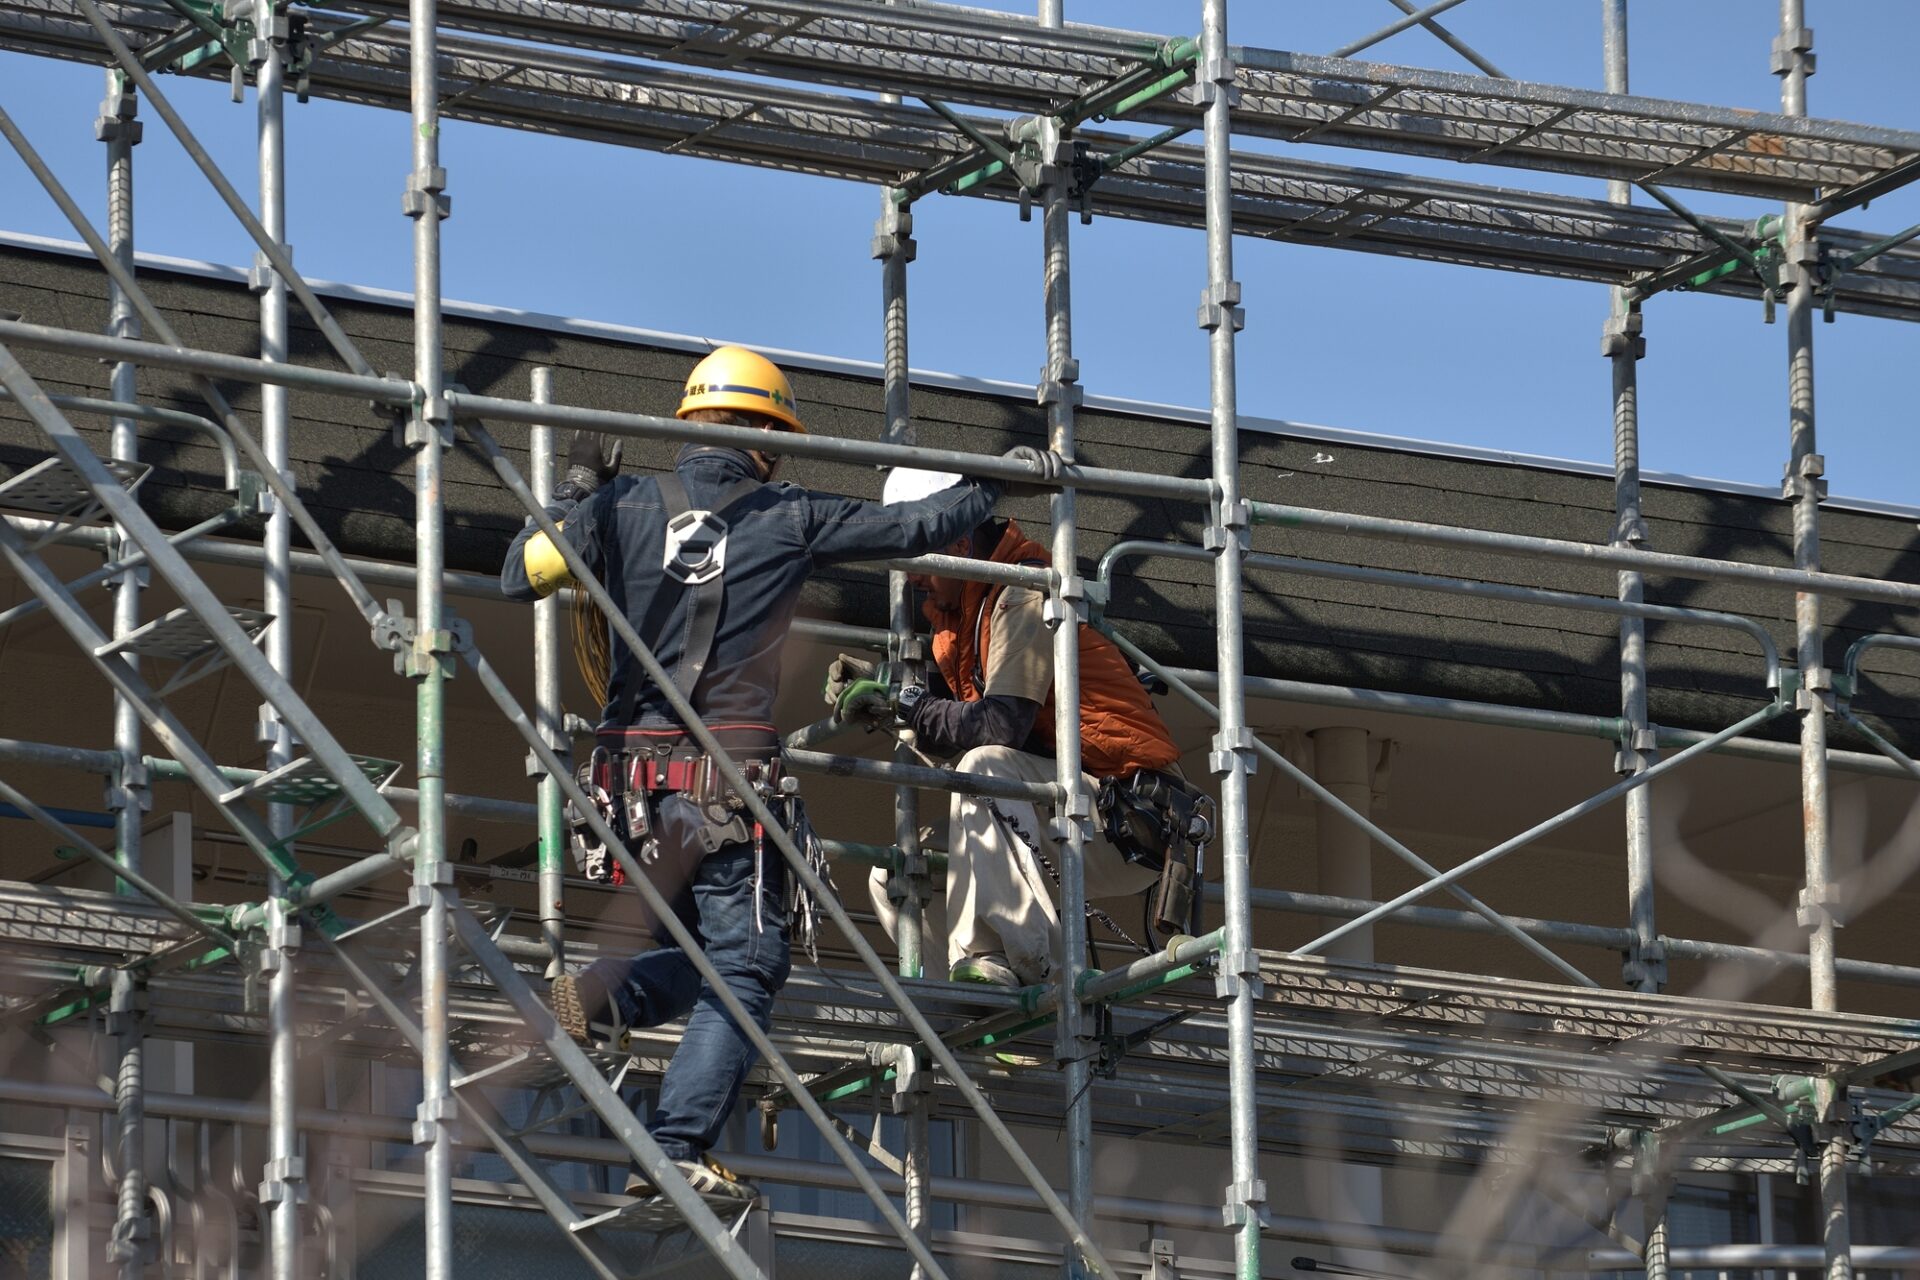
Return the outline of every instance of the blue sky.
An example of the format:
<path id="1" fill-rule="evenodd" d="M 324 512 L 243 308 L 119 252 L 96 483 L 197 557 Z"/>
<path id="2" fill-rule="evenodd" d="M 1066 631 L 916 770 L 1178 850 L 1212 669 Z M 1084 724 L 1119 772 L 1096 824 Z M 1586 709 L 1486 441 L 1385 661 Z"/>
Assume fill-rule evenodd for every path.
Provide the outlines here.
<path id="1" fill-rule="evenodd" d="M 862 359 L 880 354 L 878 267 L 867 256 L 879 196 L 871 188 L 455 123 L 443 135 L 455 215 L 446 225 L 445 291 L 452 298 Z M 1598 350 L 1604 288 L 1317 248 L 1239 241 L 1236 258 L 1249 320 L 1240 344 L 1243 411 L 1331 426 L 1599 461 L 1611 459 L 1608 369 Z M 1642 378 L 1643 459 L 1647 468 L 1776 485 L 1786 445 L 1784 325 L 1764 326 L 1758 303 L 1678 295 L 1649 304 Z M 1205 343 L 1192 318 L 1205 267 L 1200 233 L 1101 219 L 1074 232 L 1076 346 L 1088 392 L 1196 405 L 1206 398 Z M 1038 228 L 1006 205 L 934 196 L 916 209 L 919 258 L 911 273 L 914 366 L 1031 383 L 1042 361 Z M 314 277 L 406 290 L 410 280 L 408 224 L 399 211 L 408 133 L 400 115 L 318 101 L 290 108 L 291 236 L 301 268 Z M 1920 504 L 1912 370 L 1920 330 L 1903 323 L 1846 316 L 1816 330 L 1821 443 L 1835 495 Z M 1637 0 L 1631 36 L 1635 93 L 1777 110 L 1779 83 L 1766 69 L 1778 12 L 1771 0 Z M 1910 6 L 1902 0 L 1810 3 L 1820 64 L 1808 91 L 1814 114 L 1920 130 L 1920 79 L 1911 75 Z M 1599 0 L 1470 0 L 1441 19 L 1516 78 L 1599 86 Z M 91 133 L 103 82 L 98 68 L 0 54 L 0 99 L 89 207 L 101 207 L 102 150 Z M 138 242 L 145 251 L 234 263 L 250 261 L 251 247 L 151 112 L 139 155 Z M 1231 34 L 1237 42 L 1323 53 L 1395 18 L 1387 0 L 1241 1 Z M 253 108 L 229 103 L 224 85 L 168 78 L 164 85 L 243 191 L 252 193 Z M 1536 190 L 1600 195 L 1600 182 L 1367 153 L 1294 148 L 1303 157 Z M 1068 18 L 1181 35 L 1198 30 L 1198 4 L 1068 0 Z M 0 154 L 0 229 L 66 237 L 64 222 L 10 154 Z M 1466 70 L 1453 52 L 1414 29 L 1367 52 L 1379 61 Z M 1889 233 L 1920 220 L 1920 198 L 1909 191 L 1841 220 L 1844 225 Z M 1700 209 L 1750 218 L 1769 209 L 1757 201 L 1687 196 Z"/>

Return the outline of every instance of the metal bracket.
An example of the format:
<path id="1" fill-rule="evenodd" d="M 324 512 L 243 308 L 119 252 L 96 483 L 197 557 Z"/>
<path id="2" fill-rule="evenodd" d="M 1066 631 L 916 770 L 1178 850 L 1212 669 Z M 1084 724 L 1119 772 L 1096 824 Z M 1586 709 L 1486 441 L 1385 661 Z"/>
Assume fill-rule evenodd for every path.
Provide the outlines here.
<path id="1" fill-rule="evenodd" d="M 1223 730 L 1213 736 L 1208 760 L 1211 774 L 1216 777 L 1223 777 L 1235 772 L 1243 772 L 1250 776 L 1256 771 L 1256 751 L 1254 734 L 1243 728 L 1233 737 Z"/>
<path id="2" fill-rule="evenodd" d="M 1258 953 L 1250 948 L 1235 952 L 1223 952 L 1219 955 L 1215 971 L 1215 993 L 1217 998 L 1230 1001 L 1246 991 L 1258 1000 L 1263 994 L 1264 986 L 1260 973 Z"/>
<path id="3" fill-rule="evenodd" d="M 1801 889 L 1796 900 L 1796 920 L 1800 928 L 1809 929 L 1817 927 L 1823 920 L 1830 919 L 1836 928 L 1843 927 L 1845 922 L 1840 918 L 1839 908 L 1843 905 L 1839 894 L 1833 886 L 1828 886 L 1824 893 L 1818 893 L 1806 888 Z"/>
<path id="4" fill-rule="evenodd" d="M 421 217 L 431 209 L 442 221 L 450 216 L 451 200 L 444 193 L 447 180 L 446 169 L 436 166 L 409 175 L 402 203 L 403 214 L 411 219 Z"/>
<path id="5" fill-rule="evenodd" d="M 415 1145 L 429 1146 L 435 1139 L 435 1127 L 453 1128 L 458 1111 L 456 1100 L 451 1096 L 437 1098 L 424 1100 L 416 1107 L 416 1117 L 412 1129 L 412 1138 Z"/>
<path id="6" fill-rule="evenodd" d="M 876 222 L 871 244 L 871 257 L 876 260 L 884 260 L 903 253 L 905 263 L 916 261 L 917 244 L 912 235 L 912 213 L 909 209 L 890 203 L 884 213 Z"/>
<path id="7" fill-rule="evenodd" d="M 306 1201 L 307 1176 L 303 1157 L 294 1156 L 270 1160 L 265 1167 L 265 1177 L 259 1186 L 258 1197 L 263 1207 L 283 1203 L 299 1204 Z"/>
<path id="8" fill-rule="evenodd" d="M 1625 985 L 1634 987 L 1649 979 L 1664 988 L 1669 976 L 1667 951 L 1664 938 L 1656 938 L 1644 946 L 1635 945 L 1627 953 L 1622 966 L 1622 978 Z"/>
<path id="9" fill-rule="evenodd" d="M 250 292 L 257 296 L 264 295 L 272 288 L 276 273 L 269 258 L 263 250 L 256 249 L 254 259 L 248 275 L 248 287 Z M 283 242 L 280 247 L 291 261 L 294 250 L 291 244 Z"/>
<path id="10" fill-rule="evenodd" d="M 1818 57 L 1812 52 L 1814 35 L 1813 29 L 1809 27 L 1800 27 L 1777 35 L 1771 44 L 1770 69 L 1773 74 L 1783 76 L 1791 73 L 1798 64 L 1804 64 L 1804 73 L 1808 75 L 1816 74 Z"/>
<path id="11" fill-rule="evenodd" d="M 1224 324 L 1230 324 L 1233 333 L 1241 331 L 1245 327 L 1244 309 L 1240 306 L 1242 295 L 1239 281 L 1227 281 L 1219 284 L 1211 283 L 1203 289 L 1201 302 L 1197 314 L 1198 327 L 1209 332 L 1216 330 Z"/>
<path id="12" fill-rule="evenodd" d="M 1636 360 L 1644 358 L 1646 351 L 1646 342 L 1642 333 L 1643 317 L 1638 307 L 1610 315 L 1602 326 L 1601 355 L 1609 358 L 1624 356 Z"/>
<path id="13" fill-rule="evenodd" d="M 1239 106 L 1242 91 L 1234 84 L 1235 68 L 1230 56 L 1220 55 L 1197 61 L 1194 82 L 1181 93 L 1187 102 L 1203 106 L 1211 105 L 1224 89 L 1229 107 Z"/>
<path id="14" fill-rule="evenodd" d="M 1229 1227 L 1239 1227 L 1251 1220 L 1264 1226 L 1269 1223 L 1266 1185 L 1263 1179 L 1232 1183 L 1226 1188 L 1222 1213 L 1223 1224 Z"/>
<path id="15" fill-rule="evenodd" d="M 116 97 L 104 99 L 94 126 L 96 141 L 104 142 L 126 141 L 130 145 L 137 145 L 143 140 L 144 126 L 135 116 L 136 101 L 132 93 L 124 93 Z"/>
<path id="16" fill-rule="evenodd" d="M 401 428 L 401 443 L 405 448 L 416 449 L 423 447 L 431 439 L 436 439 L 442 448 L 451 448 L 454 442 L 452 409 L 443 394 L 416 398 L 411 412 L 396 421 Z"/>

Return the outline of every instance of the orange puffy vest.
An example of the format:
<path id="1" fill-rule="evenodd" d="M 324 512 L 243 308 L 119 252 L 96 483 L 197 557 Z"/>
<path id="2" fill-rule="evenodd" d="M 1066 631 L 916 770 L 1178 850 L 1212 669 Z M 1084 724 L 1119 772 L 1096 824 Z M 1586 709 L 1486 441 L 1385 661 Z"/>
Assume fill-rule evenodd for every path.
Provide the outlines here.
<path id="1" fill-rule="evenodd" d="M 1166 768 L 1178 759 L 1178 750 L 1129 663 L 1111 641 L 1083 623 L 1078 627 L 1083 768 L 1097 779 L 1122 776 L 1143 768 Z M 967 582 L 959 609 L 940 609 L 929 599 L 923 611 L 933 627 L 932 648 L 937 665 L 955 697 L 972 703 L 984 696 L 974 674 L 984 671 L 990 647 L 992 611 L 1005 585 Z M 1011 519 L 991 559 L 993 563 L 1051 563 L 1046 549 L 1025 536 Z M 1050 692 L 1035 721 L 1036 736 L 1051 747 L 1054 740 L 1053 698 Z"/>

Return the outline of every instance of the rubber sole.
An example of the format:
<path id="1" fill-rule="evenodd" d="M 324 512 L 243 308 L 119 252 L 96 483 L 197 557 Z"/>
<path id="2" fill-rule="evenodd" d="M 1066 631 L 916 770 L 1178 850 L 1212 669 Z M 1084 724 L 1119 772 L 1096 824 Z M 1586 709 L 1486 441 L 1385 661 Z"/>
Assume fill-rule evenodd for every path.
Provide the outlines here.
<path id="1" fill-rule="evenodd" d="M 584 1046 L 590 1044 L 589 1019 L 580 999 L 578 980 L 574 974 L 564 974 L 554 979 L 551 988 L 551 1005 L 557 1024 L 571 1039 Z"/>

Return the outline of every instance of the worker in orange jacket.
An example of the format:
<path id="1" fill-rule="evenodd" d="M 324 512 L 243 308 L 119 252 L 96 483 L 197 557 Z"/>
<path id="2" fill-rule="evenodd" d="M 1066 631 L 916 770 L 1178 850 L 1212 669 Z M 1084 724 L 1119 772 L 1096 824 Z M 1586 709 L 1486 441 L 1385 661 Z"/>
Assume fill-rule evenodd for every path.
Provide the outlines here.
<path id="1" fill-rule="evenodd" d="M 860 661 L 843 656 L 830 671 L 827 692 L 839 718 L 878 728 L 909 728 L 919 750 L 934 757 L 958 757 L 956 768 L 969 773 L 1043 783 L 1054 782 L 1053 632 L 1043 617 L 1044 593 L 1023 587 L 914 574 L 910 581 L 923 592 L 934 660 L 946 689 L 941 693 L 875 680 Z M 1058 845 L 1049 842 L 1050 806 L 956 794 L 950 799 L 945 906 L 950 980 L 1012 987 L 1044 981 L 1057 960 L 1059 927 L 1055 902 Z M 1083 623 L 1079 627 L 1082 758 L 1088 790 L 1143 774 L 1169 776 L 1180 753 L 1131 665 L 1108 638 Z M 1085 880 L 1089 899 L 1141 894 L 1160 879 L 1157 869 L 1131 859 L 1099 830 L 1085 842 Z M 1047 566 L 1050 554 L 1010 520 L 988 520 L 946 548 L 944 554 L 1002 564 Z M 901 468 L 888 476 L 885 498 L 889 504 L 916 501 L 959 482 L 959 476 Z M 875 910 L 890 935 L 895 934 L 896 906 L 887 896 L 885 872 L 875 872 L 872 885 Z"/>

